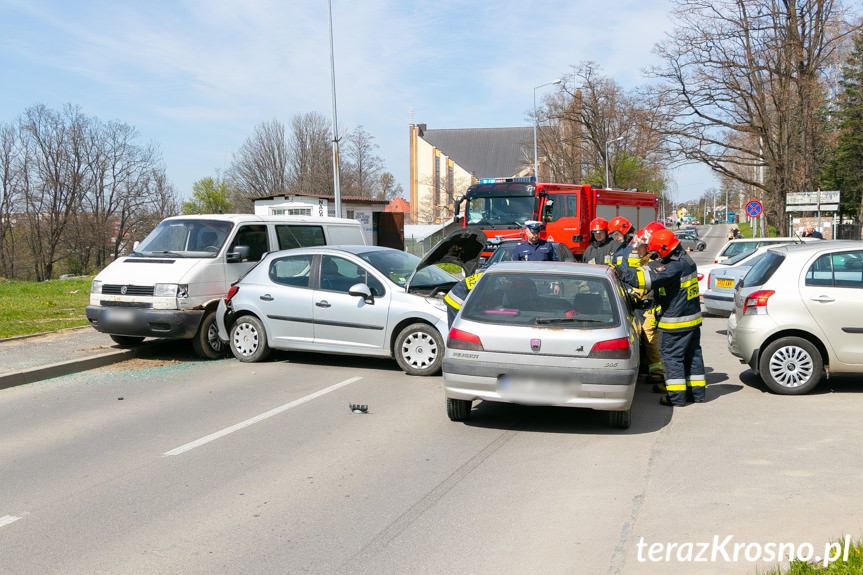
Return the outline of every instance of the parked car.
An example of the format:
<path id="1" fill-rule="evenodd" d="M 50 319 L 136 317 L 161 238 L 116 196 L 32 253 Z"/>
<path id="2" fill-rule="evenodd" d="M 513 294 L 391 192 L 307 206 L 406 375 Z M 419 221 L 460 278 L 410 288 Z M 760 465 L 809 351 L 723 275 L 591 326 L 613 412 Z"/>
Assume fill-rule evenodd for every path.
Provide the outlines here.
<path id="1" fill-rule="evenodd" d="M 768 244 L 759 248 L 753 248 L 737 254 L 718 263 L 706 264 L 702 264 L 698 265 L 698 278 L 699 294 L 703 297 L 708 289 L 708 282 L 711 274 L 714 270 L 746 264 L 750 259 L 760 255 L 769 247 L 773 245 L 784 245 L 782 244 Z"/>
<path id="2" fill-rule="evenodd" d="M 696 236 L 690 233 L 684 231 L 674 232 L 684 249 L 688 249 L 692 251 L 702 251 L 706 249 L 706 242 L 700 239 Z"/>
<path id="3" fill-rule="evenodd" d="M 629 428 L 635 383 L 639 368 L 639 333 L 626 292 L 609 267 L 557 262 L 504 262 L 489 267 L 474 287 L 455 320 L 449 334 L 443 368 L 447 414 L 452 421 L 463 421 L 471 416 L 472 401 L 479 400 L 520 404 L 578 407 L 608 411 L 610 424 L 618 428 Z"/>
<path id="4" fill-rule="evenodd" d="M 706 288 L 702 295 L 704 310 L 710 314 L 727 317 L 733 312 L 735 288 L 737 284 L 762 257 L 771 246 L 763 246 L 754 250 L 742 253 L 719 264 L 713 264 L 713 269 L 708 272 L 706 279 Z"/>
<path id="5" fill-rule="evenodd" d="M 773 392 L 783 394 L 804 394 L 814 389 L 822 379 L 825 368 L 829 374 L 863 372 L 863 273 L 863 242 L 859 241 L 819 241 L 771 247 L 736 287 L 733 313 L 728 320 L 728 344 L 730 352 L 753 370 Z"/>
<path id="6" fill-rule="evenodd" d="M 757 248 L 766 245 L 773 245 L 804 242 L 809 241 L 820 241 L 814 238 L 794 236 L 794 237 L 747 238 L 730 240 L 720 249 L 715 258 L 714 263 L 720 263 L 726 259 Z"/>
<path id="7" fill-rule="evenodd" d="M 699 236 L 697 229 L 695 225 L 686 225 L 681 231 L 692 235 L 696 237 L 700 237 Z"/>
<path id="8" fill-rule="evenodd" d="M 412 375 L 431 375 L 438 372 L 443 358 L 447 316 L 443 297 L 458 280 L 438 267 L 429 265 L 419 269 L 420 258 L 391 248 L 371 246 L 336 246 L 292 249 L 270 253 L 233 285 L 217 309 L 218 338 L 229 343 L 234 355 L 242 362 L 262 361 L 272 349 L 393 357 L 404 371 Z M 477 242 L 476 258 L 484 242 Z"/>

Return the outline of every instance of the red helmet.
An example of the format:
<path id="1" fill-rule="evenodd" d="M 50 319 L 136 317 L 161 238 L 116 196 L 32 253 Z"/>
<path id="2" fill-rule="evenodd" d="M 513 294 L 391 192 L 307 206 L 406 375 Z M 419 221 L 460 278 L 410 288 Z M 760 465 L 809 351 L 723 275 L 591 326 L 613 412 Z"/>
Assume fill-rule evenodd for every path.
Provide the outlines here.
<path id="1" fill-rule="evenodd" d="M 606 219 L 600 218 L 596 218 L 590 222 L 590 232 L 601 231 L 608 231 L 608 223 Z"/>
<path id="2" fill-rule="evenodd" d="M 635 238 L 636 242 L 642 244 L 648 244 L 649 240 L 653 233 L 666 228 L 660 223 L 655 221 L 650 223 L 636 233 Z"/>
<path id="3" fill-rule="evenodd" d="M 647 225 L 644 229 L 649 231 L 650 234 L 663 229 L 667 229 L 660 222 L 656 221 L 655 221 L 648 224 Z"/>
<path id="4" fill-rule="evenodd" d="M 625 235 L 631 231 L 633 227 L 629 221 L 625 218 L 621 216 L 616 217 L 611 219 L 608 224 L 608 232 L 611 233 L 617 231 Z"/>
<path id="5" fill-rule="evenodd" d="M 663 258 L 668 256 L 679 244 L 679 240 L 672 230 L 663 229 L 652 234 L 648 243 L 648 251 L 657 252 Z"/>

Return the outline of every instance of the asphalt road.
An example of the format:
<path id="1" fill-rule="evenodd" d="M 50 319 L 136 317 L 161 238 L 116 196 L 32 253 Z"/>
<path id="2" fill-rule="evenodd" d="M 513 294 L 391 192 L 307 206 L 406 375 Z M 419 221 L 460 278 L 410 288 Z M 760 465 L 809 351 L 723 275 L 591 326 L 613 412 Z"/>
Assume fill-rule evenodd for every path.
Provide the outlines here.
<path id="1" fill-rule="evenodd" d="M 746 559 L 757 554 L 763 559 L 773 544 L 787 542 L 821 557 L 829 540 L 863 534 L 858 483 L 863 467 L 859 452 L 863 428 L 863 376 L 835 378 L 804 398 L 774 396 L 726 351 L 724 318 L 705 318 L 702 339 L 708 371 L 708 403 L 672 409 L 659 405 L 647 386 L 640 383 L 629 431 L 610 430 L 602 412 L 480 403 L 466 425 L 446 418 L 441 378 L 408 378 L 390 361 L 287 353 L 263 364 L 197 361 L 184 351 L 0 390 L 0 572 L 19 575 L 68 574 L 357 573 L 361 574 L 484 573 L 545 574 L 752 573 L 773 563 Z M 350 403 L 368 404 L 368 414 L 353 414 Z"/>

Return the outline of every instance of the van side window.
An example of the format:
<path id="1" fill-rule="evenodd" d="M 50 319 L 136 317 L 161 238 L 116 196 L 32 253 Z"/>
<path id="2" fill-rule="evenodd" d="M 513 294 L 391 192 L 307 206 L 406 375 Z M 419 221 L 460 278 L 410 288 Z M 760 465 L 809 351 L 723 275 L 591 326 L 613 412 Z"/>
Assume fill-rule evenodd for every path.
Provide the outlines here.
<path id="1" fill-rule="evenodd" d="M 304 247 L 322 246 L 327 244 L 324 234 L 323 227 L 314 225 L 276 225 L 276 231 L 280 250 Z"/>
<path id="2" fill-rule="evenodd" d="M 300 256 L 288 256 L 272 260 L 270 264 L 269 275 L 271 280 L 275 283 L 282 285 L 292 286 L 305 288 L 309 288 L 312 257 L 311 255 L 302 255 Z"/>
<path id="3" fill-rule="evenodd" d="M 250 249 L 250 254 L 247 261 L 259 261 L 262 255 L 269 251 L 267 228 L 266 225 L 242 225 L 230 247 L 229 252 L 234 250 L 238 245 L 243 246 L 248 246 Z"/>

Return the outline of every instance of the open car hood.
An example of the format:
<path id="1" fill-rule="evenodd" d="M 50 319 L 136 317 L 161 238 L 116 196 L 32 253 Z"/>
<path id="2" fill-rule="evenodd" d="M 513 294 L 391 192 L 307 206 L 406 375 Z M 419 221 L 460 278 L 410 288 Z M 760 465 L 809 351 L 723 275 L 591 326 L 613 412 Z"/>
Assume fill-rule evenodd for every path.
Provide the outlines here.
<path id="1" fill-rule="evenodd" d="M 477 268 L 481 254 L 488 240 L 486 234 L 480 229 L 467 228 L 451 233 L 434 246 L 421 260 L 407 282 L 405 290 L 410 291 L 411 282 L 419 271 L 429 266 L 441 263 L 448 263 L 457 265 L 463 269 L 466 276 L 472 275 Z"/>

